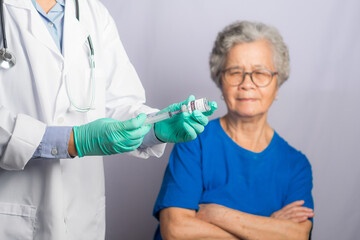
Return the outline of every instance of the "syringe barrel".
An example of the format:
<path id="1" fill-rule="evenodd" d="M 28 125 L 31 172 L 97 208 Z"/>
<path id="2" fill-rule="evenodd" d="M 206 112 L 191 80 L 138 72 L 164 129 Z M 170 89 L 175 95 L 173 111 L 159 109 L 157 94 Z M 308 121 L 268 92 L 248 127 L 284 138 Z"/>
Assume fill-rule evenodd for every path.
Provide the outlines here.
<path id="1" fill-rule="evenodd" d="M 169 118 L 172 116 L 171 112 L 163 112 L 165 113 L 161 113 L 159 114 L 157 113 L 153 114 L 149 114 L 147 115 L 147 119 L 145 121 L 143 125 L 147 125 L 155 123 Z"/>
<path id="2" fill-rule="evenodd" d="M 198 110 L 202 112 L 205 112 L 211 110 L 211 106 L 210 106 L 208 101 L 206 98 L 202 98 L 189 102 L 187 106 L 186 105 L 182 105 L 181 107 L 181 111 L 168 112 L 148 114 L 146 119 L 143 125 L 146 125 L 153 124 L 160 121 L 170 118 L 175 115 L 182 112 L 187 112 L 191 114 L 194 110 Z"/>

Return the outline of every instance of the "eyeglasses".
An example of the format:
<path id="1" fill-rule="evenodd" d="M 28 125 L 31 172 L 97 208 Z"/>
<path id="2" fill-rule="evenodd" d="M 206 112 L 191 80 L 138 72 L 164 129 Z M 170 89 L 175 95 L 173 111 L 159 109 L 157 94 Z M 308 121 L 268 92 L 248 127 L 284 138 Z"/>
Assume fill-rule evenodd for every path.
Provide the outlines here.
<path id="1" fill-rule="evenodd" d="M 249 74 L 251 81 L 258 87 L 265 87 L 269 85 L 273 78 L 273 76 L 278 74 L 278 72 L 273 72 L 269 70 L 265 69 L 257 69 L 251 72 L 246 72 L 242 69 L 238 67 L 234 67 L 226 69 L 225 69 L 220 72 L 223 74 L 223 78 L 226 83 L 232 86 L 237 86 L 241 85 L 244 81 L 247 74 Z"/>

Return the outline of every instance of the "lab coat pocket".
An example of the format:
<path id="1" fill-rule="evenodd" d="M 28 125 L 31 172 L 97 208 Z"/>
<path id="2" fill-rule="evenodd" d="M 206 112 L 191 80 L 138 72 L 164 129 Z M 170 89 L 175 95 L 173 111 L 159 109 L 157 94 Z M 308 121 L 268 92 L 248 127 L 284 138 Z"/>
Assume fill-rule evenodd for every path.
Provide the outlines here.
<path id="1" fill-rule="evenodd" d="M 16 204 L 8 203 L 0 203 L 0 239 L 15 239 L 28 240 L 32 240 L 35 228 L 36 212 L 37 208 L 33 206 Z"/>

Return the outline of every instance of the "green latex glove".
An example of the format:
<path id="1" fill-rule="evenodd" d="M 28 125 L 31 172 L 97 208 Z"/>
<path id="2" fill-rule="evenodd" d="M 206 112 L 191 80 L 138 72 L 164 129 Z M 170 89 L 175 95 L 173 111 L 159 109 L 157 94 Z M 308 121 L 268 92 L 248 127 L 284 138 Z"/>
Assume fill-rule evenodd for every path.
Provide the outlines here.
<path id="1" fill-rule="evenodd" d="M 210 102 L 211 110 L 207 112 L 203 113 L 197 110 L 193 111 L 192 114 L 186 113 L 180 113 L 176 115 L 171 118 L 154 124 L 154 131 L 156 136 L 160 141 L 176 143 L 190 141 L 195 139 L 204 129 L 208 122 L 207 116 L 210 116 L 217 108 L 216 102 Z M 176 111 L 181 110 L 181 105 L 187 105 L 190 101 L 194 101 L 195 97 L 191 94 L 188 99 L 183 102 L 173 104 L 162 110 L 159 112 Z"/>
<path id="2" fill-rule="evenodd" d="M 73 129 L 75 144 L 79 157 L 95 155 L 109 155 L 136 150 L 141 144 L 145 135 L 151 128 L 149 125 L 141 126 L 144 122 L 147 116 L 143 113 L 134 118 L 123 122 L 108 118 L 100 119 L 81 126 L 75 126 Z"/>

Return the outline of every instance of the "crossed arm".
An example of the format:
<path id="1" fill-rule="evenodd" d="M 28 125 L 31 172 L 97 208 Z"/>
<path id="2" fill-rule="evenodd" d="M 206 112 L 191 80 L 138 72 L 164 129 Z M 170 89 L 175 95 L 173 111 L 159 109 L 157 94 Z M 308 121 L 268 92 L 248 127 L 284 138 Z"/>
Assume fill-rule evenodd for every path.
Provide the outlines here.
<path id="1" fill-rule="evenodd" d="M 314 215 L 312 210 L 301 206 L 304 202 L 302 201 L 296 201 L 275 212 L 269 217 L 256 216 L 215 204 L 201 204 L 200 209 L 197 213 L 193 210 L 172 207 L 161 210 L 160 215 L 160 226 L 162 238 L 167 240 L 188 239 L 263 239 L 269 240 L 294 239 L 299 239 L 307 240 L 312 226 L 312 222 L 306 219 L 313 217 Z"/>
<path id="2" fill-rule="evenodd" d="M 237 237 L 215 225 L 200 219 L 196 217 L 196 213 L 195 210 L 184 209 L 184 208 L 169 207 L 161 210 L 160 215 L 160 225 L 161 235 L 164 240 L 195 240 L 222 239 L 227 240 L 234 239 L 238 239 Z"/>

